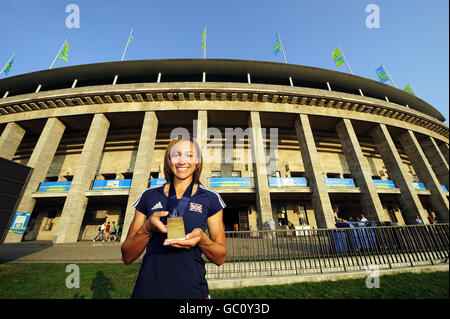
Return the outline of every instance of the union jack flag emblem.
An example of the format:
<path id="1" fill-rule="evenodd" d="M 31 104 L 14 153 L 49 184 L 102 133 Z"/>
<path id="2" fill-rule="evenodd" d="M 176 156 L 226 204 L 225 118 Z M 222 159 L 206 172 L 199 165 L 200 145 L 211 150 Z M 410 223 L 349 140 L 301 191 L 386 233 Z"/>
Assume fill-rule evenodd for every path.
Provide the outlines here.
<path id="1" fill-rule="evenodd" d="M 190 209 L 188 210 L 193 211 L 200 213 L 202 213 L 202 205 L 200 204 L 194 203 L 190 203 Z"/>

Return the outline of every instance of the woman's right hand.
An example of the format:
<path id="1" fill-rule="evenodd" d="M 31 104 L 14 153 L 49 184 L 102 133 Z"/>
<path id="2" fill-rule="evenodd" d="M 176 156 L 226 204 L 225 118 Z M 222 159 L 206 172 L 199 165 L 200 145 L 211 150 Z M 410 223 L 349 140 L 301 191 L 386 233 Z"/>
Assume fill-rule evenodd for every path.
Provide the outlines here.
<path id="1" fill-rule="evenodd" d="M 151 233 L 156 232 L 167 233 L 167 227 L 161 222 L 160 218 L 168 215 L 168 211 L 161 211 L 153 213 L 148 219 L 147 217 L 147 219 L 142 226 L 142 231 L 146 233 Z"/>

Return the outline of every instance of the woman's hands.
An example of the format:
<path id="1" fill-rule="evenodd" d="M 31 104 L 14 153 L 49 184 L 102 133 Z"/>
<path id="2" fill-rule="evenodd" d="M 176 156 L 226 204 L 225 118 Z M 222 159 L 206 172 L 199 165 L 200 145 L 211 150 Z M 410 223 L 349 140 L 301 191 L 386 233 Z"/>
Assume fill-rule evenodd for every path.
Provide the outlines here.
<path id="1" fill-rule="evenodd" d="M 149 234 L 155 232 L 167 233 L 167 227 L 161 222 L 160 218 L 168 215 L 168 211 L 160 211 L 152 214 L 144 223 L 141 228 L 141 231 Z"/>
<path id="2" fill-rule="evenodd" d="M 189 249 L 201 243 L 205 239 L 206 235 L 201 228 L 196 228 L 190 233 L 186 235 L 184 240 L 175 239 L 171 240 L 167 240 L 167 238 L 164 242 L 164 246 L 170 246 L 178 248 L 182 248 Z"/>
<path id="3" fill-rule="evenodd" d="M 184 240 L 168 240 L 166 239 L 164 243 L 165 246 L 172 246 L 172 247 L 189 249 L 197 245 L 206 235 L 201 228 L 196 228 L 190 233 L 186 235 Z M 141 228 L 141 232 L 146 234 L 150 234 L 156 232 L 167 233 L 167 226 L 161 222 L 160 218 L 168 215 L 168 211 L 160 211 L 152 214 L 143 224 Z"/>
<path id="4" fill-rule="evenodd" d="M 189 249 L 199 244 L 206 235 L 201 228 L 195 228 L 191 233 L 187 234 L 183 240 L 176 239 L 170 240 L 166 239 L 164 242 L 164 246 L 172 246 L 172 247 Z M 154 213 L 146 220 L 142 226 L 141 230 L 143 233 L 150 234 L 156 232 L 167 233 L 167 226 L 161 222 L 160 218 L 168 215 L 168 211 L 160 211 Z"/>

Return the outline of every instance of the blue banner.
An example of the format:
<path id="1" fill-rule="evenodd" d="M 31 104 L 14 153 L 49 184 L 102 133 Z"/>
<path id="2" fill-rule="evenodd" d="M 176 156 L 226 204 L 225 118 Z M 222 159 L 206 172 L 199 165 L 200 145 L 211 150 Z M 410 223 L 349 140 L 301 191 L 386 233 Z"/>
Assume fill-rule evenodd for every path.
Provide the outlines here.
<path id="1" fill-rule="evenodd" d="M 102 190 L 121 189 L 130 189 L 131 187 L 131 179 L 117 179 L 115 180 L 95 180 L 92 187 L 92 190 Z"/>
<path id="2" fill-rule="evenodd" d="M 441 184 L 440 186 L 441 186 L 445 193 L 446 191 L 448 194 L 448 188 L 447 190 L 446 186 Z"/>
<path id="3" fill-rule="evenodd" d="M 269 186 L 272 187 L 306 187 L 307 185 L 306 178 L 301 177 L 283 178 L 275 178 L 271 177 L 273 178 L 269 178 Z"/>
<path id="4" fill-rule="evenodd" d="M 57 191 L 69 191 L 72 181 L 61 181 L 59 182 L 42 182 L 39 187 L 38 192 Z"/>
<path id="5" fill-rule="evenodd" d="M 210 187 L 251 187 L 251 178 L 239 177 L 232 177 L 228 178 L 210 178 Z"/>
<path id="6" fill-rule="evenodd" d="M 373 182 L 375 186 L 376 189 L 395 189 L 396 187 L 393 181 L 389 180 L 373 180 Z"/>
<path id="7" fill-rule="evenodd" d="M 427 190 L 424 184 L 420 182 L 412 182 L 413 187 L 417 190 Z"/>
<path id="8" fill-rule="evenodd" d="M 151 181 L 150 188 L 156 187 L 162 185 L 166 183 L 166 180 L 163 178 L 152 178 Z"/>
<path id="9" fill-rule="evenodd" d="M 11 224 L 10 228 L 8 232 L 9 233 L 20 235 L 23 235 L 27 226 L 28 222 L 30 218 L 31 214 L 30 212 L 16 212 L 15 216 Z"/>
<path id="10" fill-rule="evenodd" d="M 353 179 L 349 179 L 333 178 L 325 178 L 325 183 L 327 187 L 352 187 L 352 188 L 356 187 L 356 186 Z"/>

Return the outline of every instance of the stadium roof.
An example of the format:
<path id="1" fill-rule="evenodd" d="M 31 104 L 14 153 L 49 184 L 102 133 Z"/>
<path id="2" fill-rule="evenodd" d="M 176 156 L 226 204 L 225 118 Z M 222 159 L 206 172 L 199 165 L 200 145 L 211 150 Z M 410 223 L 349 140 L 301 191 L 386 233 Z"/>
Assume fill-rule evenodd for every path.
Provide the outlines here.
<path id="1" fill-rule="evenodd" d="M 83 86 L 111 84 L 116 74 L 119 78 L 118 84 L 123 83 L 156 82 L 158 73 L 162 73 L 161 82 L 202 82 L 202 72 L 206 72 L 206 82 L 239 82 L 248 83 L 247 74 L 251 76 L 251 83 L 259 83 L 279 85 L 290 85 L 288 77 L 292 78 L 294 86 L 310 87 L 328 90 L 327 81 L 333 91 L 358 94 L 360 89 L 365 96 L 385 100 L 386 96 L 390 102 L 404 105 L 431 116 L 443 122 L 445 118 L 437 109 L 421 99 L 392 86 L 366 78 L 337 71 L 307 66 L 269 62 L 246 60 L 218 59 L 162 59 L 158 60 L 137 60 L 99 63 L 80 65 L 33 72 L 6 78 L 0 80 L 0 94 L 9 91 L 9 96 L 34 92 L 40 83 L 43 90 L 70 88 L 74 80 L 78 80 L 77 87 Z"/>

